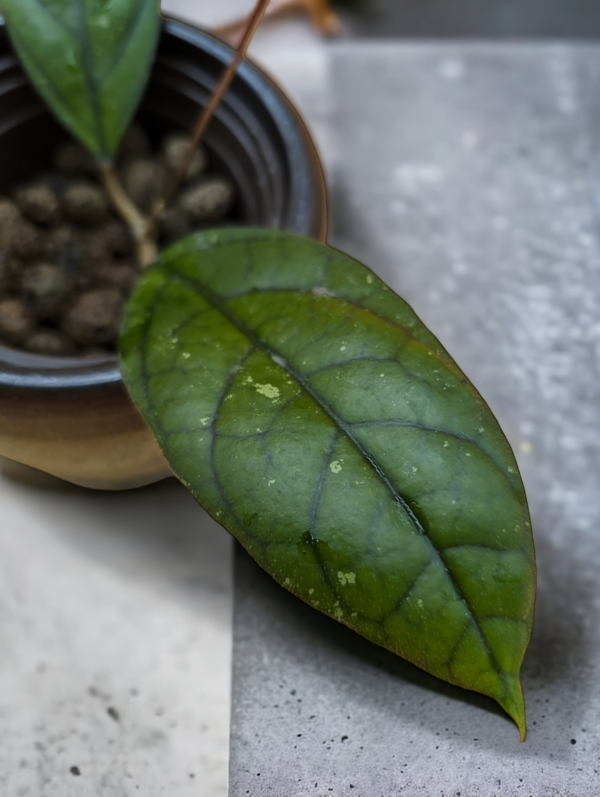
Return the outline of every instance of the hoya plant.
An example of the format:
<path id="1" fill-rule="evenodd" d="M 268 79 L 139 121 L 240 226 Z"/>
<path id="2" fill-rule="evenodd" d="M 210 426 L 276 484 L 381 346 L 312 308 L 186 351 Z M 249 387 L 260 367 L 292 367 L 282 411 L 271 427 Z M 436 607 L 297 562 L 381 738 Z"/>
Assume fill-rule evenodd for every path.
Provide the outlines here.
<path id="1" fill-rule="evenodd" d="M 527 725 L 519 672 L 532 630 L 536 575 L 533 542 L 525 493 L 512 450 L 488 406 L 437 339 L 406 304 L 367 267 L 322 244 L 276 230 L 225 227 L 194 234 L 157 253 L 156 228 L 177 187 L 177 179 L 148 217 L 126 195 L 112 164 L 144 87 L 154 55 L 160 21 L 156 0 L 0 0 L 12 42 L 34 85 L 63 124 L 92 154 L 112 203 L 133 232 L 145 271 L 126 308 L 121 337 L 121 371 L 127 387 L 175 473 L 205 509 L 235 537 L 276 581 L 306 603 L 440 678 L 494 698 L 515 721 L 524 740 Z M 238 51 L 192 135 L 188 160 L 233 76 L 269 0 L 259 0 Z"/>

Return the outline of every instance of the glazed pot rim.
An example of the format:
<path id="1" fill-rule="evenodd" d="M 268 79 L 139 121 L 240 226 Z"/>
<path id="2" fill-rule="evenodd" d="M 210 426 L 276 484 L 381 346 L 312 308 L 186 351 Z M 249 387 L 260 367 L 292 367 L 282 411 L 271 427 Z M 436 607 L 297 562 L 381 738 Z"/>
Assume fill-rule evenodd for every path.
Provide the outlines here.
<path id="1" fill-rule="evenodd" d="M 57 389 L 105 386 L 121 382 L 118 354 L 70 357 L 35 354 L 21 350 L 0 342 L 0 387 L 35 389 Z M 299 195 L 308 194 L 311 189 L 311 163 L 306 146 L 306 133 L 302 123 L 292 105 L 282 91 L 259 67 L 246 60 L 239 67 L 236 79 L 244 82 L 267 110 L 285 147 L 291 173 L 294 177 L 294 189 Z M 195 46 L 226 66 L 233 59 L 234 50 L 205 31 L 182 22 L 169 20 L 163 22 L 162 31 Z M 0 15 L 0 29 L 4 27 L 4 21 Z"/>

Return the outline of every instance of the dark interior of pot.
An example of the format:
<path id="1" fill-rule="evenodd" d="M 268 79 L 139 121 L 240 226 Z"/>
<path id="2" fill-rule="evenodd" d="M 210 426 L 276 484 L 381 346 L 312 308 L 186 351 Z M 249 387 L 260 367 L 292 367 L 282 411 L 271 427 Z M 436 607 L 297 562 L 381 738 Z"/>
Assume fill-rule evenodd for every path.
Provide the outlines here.
<path id="1" fill-rule="evenodd" d="M 284 98 L 258 71 L 244 65 L 207 131 L 204 142 L 215 165 L 231 177 L 237 187 L 239 201 L 234 215 L 244 223 L 292 229 L 302 234 L 315 234 L 298 204 L 313 202 L 314 194 L 309 183 L 315 166 L 302 151 L 310 146 L 301 124 Z M 156 143 L 166 132 L 178 129 L 189 130 L 194 124 L 200 107 L 206 104 L 229 56 L 229 50 L 215 39 L 179 24 L 167 22 L 161 38 L 158 54 L 145 95 L 138 110 L 138 118 Z M 11 185 L 27 179 L 49 163 L 53 152 L 67 134 L 40 102 L 12 53 L 6 34 L 2 28 L 0 38 L 0 191 L 6 191 Z"/>
<path id="2" fill-rule="evenodd" d="M 203 140 L 213 168 L 229 178 L 236 188 L 236 202 L 227 222 L 282 228 L 312 237 L 323 238 L 326 213 L 324 187 L 317 156 L 303 125 L 283 95 L 259 70 L 245 63 L 240 69 L 225 99 L 218 109 Z M 230 50 L 212 37 L 177 23 L 166 23 L 160 40 L 158 54 L 137 117 L 156 146 L 167 132 L 191 129 L 202 106 L 206 104 L 231 54 Z M 0 29 L 0 192 L 7 192 L 16 184 L 30 179 L 50 165 L 53 153 L 67 134 L 40 101 L 14 56 L 3 25 Z M 40 369 L 43 360 L 50 370 L 82 367 L 81 358 L 42 357 L 19 352 L 23 368 Z M 15 351 L 8 358 L 6 347 L 0 345 L 0 358 L 10 370 L 16 368 Z M 114 357 L 103 356 L 86 360 L 88 370 L 114 361 Z"/>

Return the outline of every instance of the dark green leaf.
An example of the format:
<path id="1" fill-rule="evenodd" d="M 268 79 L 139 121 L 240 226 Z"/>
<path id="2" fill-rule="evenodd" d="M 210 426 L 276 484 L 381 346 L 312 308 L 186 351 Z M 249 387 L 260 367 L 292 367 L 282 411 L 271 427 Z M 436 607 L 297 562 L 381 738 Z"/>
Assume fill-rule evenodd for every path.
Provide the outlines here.
<path id="1" fill-rule="evenodd" d="M 122 136 L 137 105 L 146 81 L 154 54 L 160 22 L 157 0 L 2 0 L 2 10 L 13 43 L 33 83 L 60 120 L 99 159 L 110 159 L 116 154 Z"/>
<path id="2" fill-rule="evenodd" d="M 520 681 L 520 666 L 530 637 L 535 593 L 535 562 L 527 503 L 512 451 L 490 410 L 446 352 L 408 306 L 363 265 L 325 246 L 281 232 L 232 229 L 200 233 L 171 248 L 145 276 L 129 304 L 122 340 L 122 371 L 134 399 L 154 432 L 174 471 L 212 516 L 222 523 L 276 580 L 306 602 L 444 680 L 495 697 L 525 733 L 525 713 Z"/>

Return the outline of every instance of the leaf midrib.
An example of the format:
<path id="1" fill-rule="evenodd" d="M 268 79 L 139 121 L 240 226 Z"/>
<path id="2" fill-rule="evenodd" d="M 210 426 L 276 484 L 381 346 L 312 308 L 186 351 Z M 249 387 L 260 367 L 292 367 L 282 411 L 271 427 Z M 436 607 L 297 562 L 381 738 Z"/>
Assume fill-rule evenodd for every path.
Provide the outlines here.
<path id="1" fill-rule="evenodd" d="M 103 155 L 108 156 L 103 118 L 97 84 L 95 79 L 93 66 L 91 58 L 91 47 L 86 15 L 84 5 L 84 0 L 75 0 L 76 8 L 78 19 L 78 36 L 82 50 L 82 61 L 84 74 L 91 100 L 93 112 L 96 118 L 97 131 Z"/>
<path id="2" fill-rule="evenodd" d="M 202 296 L 204 300 L 225 317 L 255 348 L 264 352 L 280 367 L 287 371 L 333 422 L 338 429 L 346 436 L 359 452 L 371 465 L 398 504 L 404 511 L 416 529 L 427 542 L 433 554 L 444 569 L 453 588 L 460 599 L 464 604 L 477 631 L 479 637 L 498 675 L 504 680 L 504 675 L 477 622 L 477 618 L 460 586 L 458 585 L 440 553 L 406 500 L 395 487 L 376 460 L 363 446 L 344 422 L 312 387 L 303 375 L 295 370 L 284 357 L 265 343 L 228 308 L 224 300 L 206 286 L 187 278 L 179 273 L 171 274 L 174 278 Z"/>

